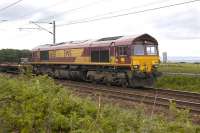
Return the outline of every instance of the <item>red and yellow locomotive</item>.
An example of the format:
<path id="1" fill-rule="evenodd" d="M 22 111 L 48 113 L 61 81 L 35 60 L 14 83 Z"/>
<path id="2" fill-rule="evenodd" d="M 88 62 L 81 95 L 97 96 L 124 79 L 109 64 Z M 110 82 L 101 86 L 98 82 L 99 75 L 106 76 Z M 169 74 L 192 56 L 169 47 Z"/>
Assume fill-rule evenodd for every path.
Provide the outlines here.
<path id="1" fill-rule="evenodd" d="M 119 36 L 103 38 L 95 40 L 74 41 L 61 43 L 52 45 L 53 44 L 42 45 L 37 47 L 32 50 L 32 58 L 31 63 L 33 67 L 34 72 L 38 74 L 48 74 L 55 77 L 59 78 L 63 78 L 77 80 L 84 80 L 94 82 L 101 82 L 107 84 L 112 84 L 126 86 L 151 86 L 158 75 L 157 68 L 159 62 L 158 43 L 156 39 L 146 33 L 141 35 L 131 36 Z"/>

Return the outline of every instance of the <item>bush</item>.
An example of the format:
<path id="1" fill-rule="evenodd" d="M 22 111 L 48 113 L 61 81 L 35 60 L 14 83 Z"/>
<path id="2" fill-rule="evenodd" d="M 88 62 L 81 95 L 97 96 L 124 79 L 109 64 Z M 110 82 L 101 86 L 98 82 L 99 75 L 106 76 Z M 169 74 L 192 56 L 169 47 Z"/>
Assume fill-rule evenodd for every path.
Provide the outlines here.
<path id="1" fill-rule="evenodd" d="M 53 80 L 46 76 L 32 77 L 26 77 L 22 76 L 17 78 L 8 79 L 10 78 L 4 76 L 0 76 L 0 132 L 19 132 L 28 133 L 35 132 L 54 132 L 77 133 L 170 133 L 195 133 L 199 127 L 192 124 L 189 119 L 187 115 L 179 113 L 179 115 L 174 115 L 172 119 L 169 121 L 162 116 L 154 116 L 150 117 L 144 114 L 144 110 L 140 108 L 133 110 L 126 110 L 118 107 L 114 107 L 111 105 L 103 105 L 99 108 L 96 103 L 88 99 L 82 99 L 75 96 L 69 91 L 67 91 L 64 87 L 55 84 Z M 183 122 L 183 118 L 185 118 Z"/>

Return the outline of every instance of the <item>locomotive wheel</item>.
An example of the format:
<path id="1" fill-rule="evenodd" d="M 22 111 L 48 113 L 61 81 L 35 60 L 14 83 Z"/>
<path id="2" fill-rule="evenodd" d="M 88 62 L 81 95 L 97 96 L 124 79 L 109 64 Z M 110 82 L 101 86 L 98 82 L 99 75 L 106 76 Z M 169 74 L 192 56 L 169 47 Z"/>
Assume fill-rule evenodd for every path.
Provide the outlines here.
<path id="1" fill-rule="evenodd" d="M 87 77 L 87 81 L 91 82 L 92 84 L 96 84 L 96 80 L 95 80 L 94 76 L 90 75 Z"/>
<path id="2" fill-rule="evenodd" d="M 93 81 L 92 79 L 92 84 L 96 85 L 98 82 L 94 79 Z"/>
<path id="3" fill-rule="evenodd" d="M 106 82 L 106 86 L 111 86 L 111 83 L 110 82 Z"/>
<path id="4" fill-rule="evenodd" d="M 128 86 L 132 87 L 130 88 L 135 88 L 136 87 L 134 81 L 130 79 L 129 80 Z"/>
<path id="5" fill-rule="evenodd" d="M 111 81 L 110 83 L 107 77 L 104 77 L 102 83 L 103 81 L 103 85 L 104 84 L 107 86 L 111 86 Z"/>
<path id="6" fill-rule="evenodd" d="M 87 71 L 80 71 L 81 80 L 86 81 L 87 79 Z"/>
<path id="7" fill-rule="evenodd" d="M 123 88 L 127 88 L 128 87 L 128 83 L 125 79 L 121 81 L 121 87 Z"/>

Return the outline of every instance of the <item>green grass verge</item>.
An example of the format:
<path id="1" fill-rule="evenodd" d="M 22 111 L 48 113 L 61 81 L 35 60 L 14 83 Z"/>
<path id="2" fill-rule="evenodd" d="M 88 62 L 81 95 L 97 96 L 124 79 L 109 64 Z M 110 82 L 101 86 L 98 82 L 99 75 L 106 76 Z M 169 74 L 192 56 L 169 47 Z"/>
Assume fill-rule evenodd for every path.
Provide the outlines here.
<path id="1" fill-rule="evenodd" d="M 200 127 L 196 125 L 193 125 L 188 117 L 188 110 L 182 111 L 175 108 L 175 106 L 171 106 L 171 110 L 168 118 L 154 115 L 151 117 L 146 115 L 142 109 L 138 107 L 138 109 L 130 110 L 123 109 L 112 105 L 103 105 L 99 106 L 98 104 L 87 99 L 82 99 L 75 96 L 72 93 L 61 86 L 55 84 L 53 80 L 45 76 L 33 77 L 25 77 L 11 78 L 4 76 L 0 76 L 0 132 L 4 132 L 39 133 L 49 132 L 82 133 L 196 133 L 200 131 Z"/>
<path id="2" fill-rule="evenodd" d="M 194 64 L 184 63 L 180 63 L 174 64 L 170 63 L 168 64 L 160 64 L 159 67 L 159 71 L 164 72 L 180 73 L 196 73 L 200 74 L 200 64 Z"/>
<path id="3" fill-rule="evenodd" d="M 159 78 L 158 79 L 156 83 L 156 87 L 161 88 L 166 88 L 178 90 L 187 91 L 199 92 L 200 94 L 200 78 L 198 75 L 197 77 L 191 76 L 179 76 L 175 75 L 177 76 L 163 76 Z"/>

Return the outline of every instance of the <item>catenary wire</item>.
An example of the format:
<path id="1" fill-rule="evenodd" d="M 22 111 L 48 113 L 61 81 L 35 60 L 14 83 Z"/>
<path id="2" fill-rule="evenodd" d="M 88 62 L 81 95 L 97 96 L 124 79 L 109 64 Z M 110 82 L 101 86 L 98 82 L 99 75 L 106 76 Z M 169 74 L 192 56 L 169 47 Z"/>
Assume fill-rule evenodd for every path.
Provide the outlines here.
<path id="1" fill-rule="evenodd" d="M 135 8 L 139 8 L 145 6 L 150 6 L 154 4 L 159 4 L 164 2 L 161 1 L 162 2 L 157 1 L 153 1 L 155 2 L 151 2 L 146 4 L 135 6 L 133 7 Z M 84 7 L 86 7 L 92 4 L 93 4 L 97 4 L 95 3 L 100 1 L 96 1 L 93 3 L 93 2 L 80 7 L 68 10 L 69 11 L 64 11 L 67 13 L 71 11 L 74 11 L 80 9 Z M 60 1 L 47 7 L 47 8 L 58 5 L 59 4 L 63 2 L 63 1 L 64 0 Z M 43 9 L 44 11 L 44 8 L 39 8 L 41 9 L 37 9 L 36 12 L 41 11 Z M 117 12 L 128 10 L 130 9 L 121 9 L 123 10 L 118 10 Z M 27 16 L 28 16 L 28 15 L 24 15 L 20 17 Z M 165 2 L 168 1 L 170 0 L 166 0 Z M 101 14 L 102 16 L 105 14 Z M 108 12 L 111 13 L 113 12 Z M 106 14 L 108 14 L 107 12 Z M 51 28 L 50 26 L 49 28 Z M 31 27 L 30 29 L 32 29 Z"/>
<path id="2" fill-rule="evenodd" d="M 43 8 L 42 7 L 38 9 L 36 9 L 33 11 L 20 16 L 19 17 L 18 19 L 20 19 L 20 18 L 29 16 L 38 12 L 40 12 L 44 10 L 48 9 L 52 7 L 54 7 L 68 1 L 64 0 L 61 0 L 61 1 L 55 3 Z"/>
<path id="3" fill-rule="evenodd" d="M 94 1 L 90 3 L 80 6 L 76 8 L 74 8 L 64 11 L 60 13 L 55 14 L 50 16 L 45 17 L 47 18 L 42 19 L 38 20 L 41 21 L 47 20 L 52 17 L 58 16 L 69 13 L 79 10 L 83 8 L 87 8 L 87 7 L 91 6 L 100 2 L 102 2 L 102 0 L 98 0 Z"/>
<path id="4" fill-rule="evenodd" d="M 183 5 L 196 2 L 199 2 L 200 0 L 193 0 L 191 1 L 187 1 L 179 3 L 167 5 L 153 8 L 146 9 L 138 11 L 130 12 L 122 14 L 115 15 L 111 16 L 102 17 L 94 19 L 89 19 L 92 17 L 88 18 L 85 18 L 81 20 L 77 21 L 75 19 L 74 23 L 73 21 L 68 23 L 62 24 L 57 25 L 57 27 L 60 27 L 69 25 L 81 23 L 85 23 L 90 22 L 97 21 L 105 19 L 109 19 L 119 17 L 130 15 L 135 14 L 147 12 L 151 11 L 158 10 L 171 7 Z"/>
<path id="5" fill-rule="evenodd" d="M 85 23 L 89 22 L 96 21 L 104 19 L 108 19 L 117 17 L 126 16 L 128 15 L 141 13 L 151 11 L 157 10 L 165 8 L 173 7 L 176 6 L 183 5 L 196 2 L 199 1 L 200 1 L 200 0 L 193 0 L 191 1 L 187 1 L 179 3 L 171 4 L 163 6 L 152 8 L 142 10 L 138 11 L 130 12 L 122 14 L 116 15 L 106 17 L 96 18 L 98 19 L 86 20 L 85 22 L 85 19 L 91 19 L 89 18 L 85 18 L 84 21 L 74 22 L 73 21 L 69 23 L 56 25 L 58 27 L 60 27 L 68 25 L 76 24 L 81 23 Z"/>
<path id="6" fill-rule="evenodd" d="M 14 19 L 14 20 L 18 20 L 24 18 L 22 17 L 26 17 L 34 14 L 41 11 L 48 9 L 52 7 L 54 7 L 68 1 L 65 0 L 62 0 L 60 1 L 50 5 L 43 8 L 36 9 L 33 11 L 22 15 Z M 28 25 L 27 22 L 19 26 L 20 28 L 18 28 L 19 30 L 21 27 L 25 27 L 23 26 Z"/>
<path id="7" fill-rule="evenodd" d="M 70 9 L 61 13 L 55 14 L 55 15 L 56 16 L 68 13 L 78 10 L 83 9 L 81 8 L 85 8 L 92 5 L 102 1 L 103 0 L 98 0 L 94 1 L 90 3 L 83 5 L 79 7 Z M 47 18 L 52 17 L 54 16 L 53 14 L 52 16 L 50 16 L 46 17 L 46 18 L 46 19 L 42 19 L 36 20 L 39 21 L 43 21 L 47 20 L 48 19 Z M 28 16 L 27 14 L 26 16 Z M 52 4 L 52 6 L 53 6 L 53 5 Z M 22 26 L 21 25 L 21 27 L 22 27 Z"/>
<path id="8" fill-rule="evenodd" d="M 0 9 L 0 12 L 5 10 L 13 6 L 14 6 L 24 0 L 17 0 L 19 1 L 15 1 L 15 2 L 8 5 Z"/>
<path id="9" fill-rule="evenodd" d="M 125 9 L 118 10 L 116 11 L 110 12 L 103 14 L 93 16 L 92 18 L 100 17 L 105 15 L 109 15 L 115 13 L 117 13 L 123 11 L 127 11 L 133 9 L 135 9 L 146 6 L 151 6 L 155 4 L 160 4 L 171 0 L 167 0 L 163 1 L 164 0 L 160 1 L 161 0 L 157 1 L 156 1 L 140 5 Z M 59 15 L 72 12 L 86 7 L 97 3 L 101 1 L 98 0 L 93 2 L 92 2 L 82 6 L 68 10 L 61 13 L 58 13 L 58 15 Z M 39 21 L 43 21 L 46 19 L 41 19 L 43 20 L 39 20 Z"/>
<path id="10" fill-rule="evenodd" d="M 161 4 L 165 2 L 172 1 L 170 0 L 164 0 L 166 1 L 160 0 L 162 1 L 156 1 L 144 4 L 136 6 L 129 8 L 119 10 L 115 11 L 108 12 L 106 13 L 100 14 L 90 17 L 90 19 L 97 18 L 97 17 L 101 17 L 114 14 L 119 13 L 124 11 L 128 11 L 131 10 L 136 9 L 147 6 L 151 6 L 157 4 Z M 77 21 L 81 20 L 82 22 L 83 20 L 83 19 L 80 19 L 78 20 Z"/>

